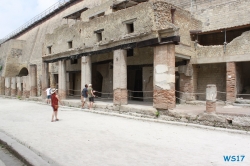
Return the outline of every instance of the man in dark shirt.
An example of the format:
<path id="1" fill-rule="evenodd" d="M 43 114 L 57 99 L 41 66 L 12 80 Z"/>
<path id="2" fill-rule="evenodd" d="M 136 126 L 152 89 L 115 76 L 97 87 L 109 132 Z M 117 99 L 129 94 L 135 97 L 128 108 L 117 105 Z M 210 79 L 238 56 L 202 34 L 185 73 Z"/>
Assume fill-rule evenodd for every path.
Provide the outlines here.
<path id="1" fill-rule="evenodd" d="M 87 90 L 88 86 L 89 85 L 85 84 L 85 87 L 82 91 L 81 102 L 82 100 L 82 107 L 81 107 L 83 110 L 84 106 L 84 105 L 88 97 L 88 88 Z"/>

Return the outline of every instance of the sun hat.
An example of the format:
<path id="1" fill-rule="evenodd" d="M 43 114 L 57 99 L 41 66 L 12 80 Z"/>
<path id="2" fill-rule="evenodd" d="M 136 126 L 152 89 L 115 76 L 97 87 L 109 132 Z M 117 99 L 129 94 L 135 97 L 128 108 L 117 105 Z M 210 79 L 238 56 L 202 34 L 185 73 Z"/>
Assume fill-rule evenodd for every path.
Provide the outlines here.
<path id="1" fill-rule="evenodd" d="M 90 86 L 92 86 L 92 84 L 87 85 Z"/>
<path id="2" fill-rule="evenodd" d="M 52 89 L 51 90 L 51 94 L 53 94 L 58 90 L 54 88 Z"/>

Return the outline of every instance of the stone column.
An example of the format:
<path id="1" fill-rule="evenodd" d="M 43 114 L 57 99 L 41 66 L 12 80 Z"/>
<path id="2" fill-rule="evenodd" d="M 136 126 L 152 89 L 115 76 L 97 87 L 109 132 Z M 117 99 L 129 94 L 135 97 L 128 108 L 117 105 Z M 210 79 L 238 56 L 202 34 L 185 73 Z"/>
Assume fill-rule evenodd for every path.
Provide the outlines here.
<path id="1" fill-rule="evenodd" d="M 113 99 L 113 103 L 116 105 L 124 105 L 128 103 L 128 99 L 127 82 L 127 51 L 125 50 L 123 50 L 119 49 L 121 50 L 116 50 L 114 51 L 113 64 L 113 90 L 114 94 Z"/>
<path id="2" fill-rule="evenodd" d="M 58 74 L 59 78 L 58 87 L 58 92 L 61 99 L 66 99 L 66 61 L 64 60 L 63 60 L 59 61 L 58 73 L 59 75 Z"/>
<path id="3" fill-rule="evenodd" d="M 236 83 L 236 66 L 235 62 L 227 62 L 226 66 L 227 70 L 226 77 L 226 98 L 227 102 L 234 103 L 236 99 L 237 90 Z"/>
<path id="4" fill-rule="evenodd" d="M 153 106 L 158 109 L 171 109 L 175 108 L 176 103 L 175 94 L 175 45 L 173 44 L 166 44 L 168 45 L 163 45 L 154 47 L 154 95 Z"/>
<path id="5" fill-rule="evenodd" d="M 17 87 L 16 89 L 17 86 L 16 81 L 16 77 L 11 77 L 11 95 L 12 97 L 16 97 L 17 91 Z"/>
<path id="6" fill-rule="evenodd" d="M 208 113 L 215 112 L 216 110 L 216 101 L 217 93 L 217 89 L 216 85 L 212 84 L 208 84 L 206 90 L 206 112 L 210 112 Z"/>
<path id="7" fill-rule="evenodd" d="M 10 77 L 6 77 L 5 80 L 5 94 L 6 96 L 10 96 L 11 94 L 11 78 Z"/>
<path id="8" fill-rule="evenodd" d="M 29 98 L 30 94 L 30 80 L 29 76 L 24 76 L 22 77 L 23 81 L 23 97 L 25 98 Z"/>
<path id="9" fill-rule="evenodd" d="M 29 68 L 30 84 L 30 96 L 34 97 L 37 96 L 37 66 L 33 64 L 34 65 L 30 65 Z"/>
<path id="10" fill-rule="evenodd" d="M 22 77 L 16 77 L 17 85 L 17 96 L 20 97 L 24 94 L 22 94 L 23 91 L 22 82 L 23 84 Z"/>
<path id="11" fill-rule="evenodd" d="M 66 87 L 67 91 L 66 95 L 69 96 L 70 92 L 69 90 L 70 88 L 70 82 L 69 77 L 69 73 L 66 73 Z"/>
<path id="12" fill-rule="evenodd" d="M 5 78 L 4 77 L 0 77 L 0 95 L 4 95 L 5 93 Z"/>
<path id="13" fill-rule="evenodd" d="M 194 85 L 196 80 L 195 78 L 196 76 L 194 70 L 195 70 L 192 65 L 193 64 L 188 63 L 187 65 L 183 65 L 178 67 L 178 71 L 180 75 L 179 81 L 179 85 L 180 89 L 178 90 L 181 91 L 176 93 L 179 94 L 180 99 L 183 99 L 179 101 L 181 102 L 179 103 L 184 103 L 186 101 L 190 101 L 195 100 L 195 94 L 194 96 L 195 89 L 195 85 Z"/>
<path id="14" fill-rule="evenodd" d="M 49 86 L 49 74 L 48 65 L 49 67 L 48 63 L 44 63 L 43 61 L 42 66 L 42 98 L 45 99 L 47 95 L 46 91 L 45 91 Z"/>
<path id="15" fill-rule="evenodd" d="M 92 72 L 91 72 L 92 70 L 92 66 L 91 57 L 89 56 L 83 56 L 81 59 L 82 63 L 81 64 L 81 91 L 85 86 L 85 84 L 90 84 L 91 82 L 92 74 L 91 76 Z"/>

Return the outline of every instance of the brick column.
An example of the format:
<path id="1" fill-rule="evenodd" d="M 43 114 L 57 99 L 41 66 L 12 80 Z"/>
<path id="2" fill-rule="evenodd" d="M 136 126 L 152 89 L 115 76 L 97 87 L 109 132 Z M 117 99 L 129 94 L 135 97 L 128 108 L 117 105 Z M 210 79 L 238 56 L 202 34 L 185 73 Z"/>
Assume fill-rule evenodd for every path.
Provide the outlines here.
<path id="1" fill-rule="evenodd" d="M 163 45 L 154 47 L 154 95 L 153 106 L 158 109 L 170 109 L 175 108 L 176 103 L 175 94 L 175 45 L 173 44 L 166 44 L 168 45 Z"/>
<path id="2" fill-rule="evenodd" d="M 226 98 L 227 102 L 234 103 L 236 99 L 237 90 L 236 83 L 236 66 L 235 62 L 227 62 L 226 67 L 227 67 L 226 80 L 226 93 L 227 91 Z"/>
<path id="3" fill-rule="evenodd" d="M 91 82 L 92 75 L 90 74 L 92 73 L 91 70 L 92 72 L 91 67 L 92 67 L 91 58 L 90 56 L 83 56 L 81 59 L 81 91 L 85 86 L 85 84 L 90 84 Z"/>
<path id="4" fill-rule="evenodd" d="M 124 105 L 128 103 L 128 99 L 127 82 L 127 52 L 128 51 L 124 50 L 119 49 L 121 50 L 116 50 L 114 51 L 113 64 L 113 93 L 114 91 L 113 103 L 116 105 Z"/>
<path id="5" fill-rule="evenodd" d="M 6 77 L 5 80 L 5 94 L 6 96 L 10 96 L 11 94 L 11 78 L 10 77 Z"/>
<path id="6" fill-rule="evenodd" d="M 11 95 L 12 97 L 16 97 L 17 91 L 17 87 L 16 89 L 17 86 L 16 81 L 16 77 L 11 77 Z"/>
<path id="7" fill-rule="evenodd" d="M 61 99 L 66 99 L 66 62 L 65 60 L 61 60 L 60 62 L 59 60 L 58 75 L 59 73 L 58 77 L 59 75 L 58 89 L 58 93 Z"/>
<path id="8" fill-rule="evenodd" d="M 23 81 L 23 97 L 25 98 L 29 98 L 30 94 L 30 80 L 29 76 L 24 76 L 22 77 Z"/>
<path id="9" fill-rule="evenodd" d="M 37 66 L 33 64 L 34 65 L 30 65 L 29 67 L 29 71 L 30 85 L 30 96 L 34 97 L 37 96 Z"/>
<path id="10" fill-rule="evenodd" d="M 5 78 L 4 77 L 0 77 L 0 95 L 4 95 L 5 93 Z"/>
<path id="11" fill-rule="evenodd" d="M 49 72 L 48 68 L 49 64 L 48 63 L 44 63 L 43 61 L 42 66 L 42 98 L 45 99 L 47 95 L 46 91 L 45 91 L 49 86 Z"/>
<path id="12" fill-rule="evenodd" d="M 22 83 L 22 77 L 18 77 L 16 78 L 17 86 L 17 96 L 20 97 L 24 94 L 22 94 L 23 89 L 22 85 L 23 81 Z"/>

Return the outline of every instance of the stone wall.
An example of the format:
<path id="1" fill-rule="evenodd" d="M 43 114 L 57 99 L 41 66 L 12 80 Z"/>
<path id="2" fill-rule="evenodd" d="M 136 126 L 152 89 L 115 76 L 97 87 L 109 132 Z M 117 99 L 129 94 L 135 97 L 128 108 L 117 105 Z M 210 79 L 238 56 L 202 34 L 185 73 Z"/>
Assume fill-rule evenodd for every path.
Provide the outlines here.
<path id="1" fill-rule="evenodd" d="M 87 22 L 77 22 L 71 26 L 66 24 L 59 27 L 54 30 L 52 34 L 47 34 L 45 43 L 43 48 L 46 50 L 48 46 L 52 46 L 52 54 L 58 54 L 63 52 L 69 56 L 72 50 L 82 49 L 86 52 L 90 51 L 103 49 L 109 47 L 131 42 L 143 40 L 143 38 L 149 38 L 156 37 L 156 35 L 151 33 L 151 37 L 145 37 L 149 36 L 152 30 L 153 22 L 153 17 L 152 19 L 153 12 L 150 3 L 142 3 L 135 6 L 122 10 L 117 11 L 111 14 L 99 17 L 91 20 Z M 134 20 L 134 33 L 128 34 L 126 25 L 123 21 Z M 101 30 L 103 28 L 102 35 L 102 41 L 98 41 L 95 31 Z M 73 45 L 72 49 L 68 49 L 68 41 L 72 41 Z M 48 53 L 45 54 L 48 55 Z"/>
<path id="2" fill-rule="evenodd" d="M 217 86 L 217 90 L 221 92 L 226 92 L 226 64 L 224 63 L 218 63 L 216 64 L 207 64 L 197 65 L 198 74 L 197 72 L 198 77 L 197 84 L 197 93 L 205 93 L 207 85 L 208 84 L 214 84 Z M 226 95 L 223 93 L 218 93 L 217 95 L 217 99 L 220 100 L 225 101 L 226 99 Z M 197 100 L 205 100 L 206 97 L 205 94 L 200 94 L 196 96 L 197 98 Z"/>

